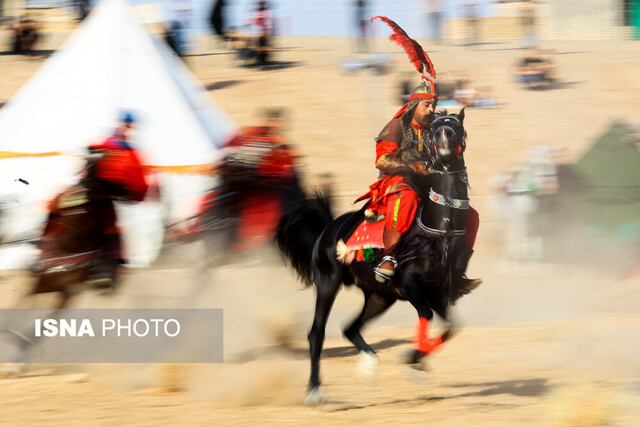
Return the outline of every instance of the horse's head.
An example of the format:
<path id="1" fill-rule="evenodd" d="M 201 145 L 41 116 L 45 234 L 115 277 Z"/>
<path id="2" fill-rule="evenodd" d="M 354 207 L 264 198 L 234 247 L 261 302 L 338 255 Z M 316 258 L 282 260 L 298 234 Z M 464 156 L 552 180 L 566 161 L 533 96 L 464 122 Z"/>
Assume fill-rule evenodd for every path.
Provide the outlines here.
<path id="1" fill-rule="evenodd" d="M 448 114 L 446 110 L 436 113 L 435 118 L 430 126 L 429 133 L 429 149 L 432 159 L 432 164 L 436 167 L 441 166 L 447 169 L 456 164 L 457 161 L 461 161 L 466 147 L 466 132 L 464 129 L 463 121 L 465 116 L 464 108 L 457 114 Z"/>

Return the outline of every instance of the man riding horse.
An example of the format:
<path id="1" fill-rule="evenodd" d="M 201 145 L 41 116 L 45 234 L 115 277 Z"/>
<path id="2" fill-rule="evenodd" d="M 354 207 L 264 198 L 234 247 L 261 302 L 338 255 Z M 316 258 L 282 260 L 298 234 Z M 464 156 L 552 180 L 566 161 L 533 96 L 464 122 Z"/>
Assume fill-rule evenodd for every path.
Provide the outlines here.
<path id="1" fill-rule="evenodd" d="M 114 135 L 99 144 L 90 146 L 85 168 L 79 184 L 66 190 L 49 203 L 49 217 L 43 233 L 44 241 L 56 242 L 60 249 L 70 253 L 89 250 L 93 253 L 89 262 L 88 275 L 84 282 L 94 287 L 107 288 L 115 286 L 119 265 L 125 262 L 122 255 L 120 233 L 118 228 L 114 200 L 138 202 L 144 200 L 148 187 L 140 161 L 134 149 L 130 144 L 130 134 L 135 122 L 133 115 L 129 113 L 124 113 Z M 83 241 L 88 242 L 81 249 L 75 245 L 62 244 L 64 235 L 71 231 L 78 236 L 70 241 Z M 51 255 L 46 249 L 42 255 L 46 258 Z M 44 248 L 52 248 L 49 244 Z"/>
<path id="2" fill-rule="evenodd" d="M 261 120 L 256 126 L 244 127 L 227 143 L 223 151 L 225 157 L 213 167 L 220 179 L 217 187 L 203 196 L 201 203 L 201 210 L 193 226 L 182 233 L 178 231 L 173 236 L 189 239 L 198 236 L 203 237 L 211 260 L 227 254 L 229 249 L 245 252 L 265 242 L 270 240 L 281 216 L 291 205 L 304 197 L 300 184 L 296 155 L 283 134 L 285 118 L 283 109 L 271 108 L 261 113 Z"/>
<path id="3" fill-rule="evenodd" d="M 464 128 L 464 110 L 457 114 L 444 112 L 434 113 L 436 97 L 435 86 L 435 72 L 427 55 L 418 44 L 390 19 L 380 17 L 395 30 L 392 39 L 400 43 L 409 53 L 416 67 L 423 75 L 423 82 L 411 95 L 409 101 L 385 128 L 377 140 L 377 166 L 383 175 L 361 199 L 368 198 L 369 203 L 357 211 L 345 213 L 336 218 L 331 213 L 330 198 L 320 195 L 303 200 L 282 216 L 275 239 L 304 284 L 317 288 L 314 321 L 308 336 L 311 366 L 307 404 L 321 403 L 320 361 L 328 317 L 341 286 L 356 286 L 362 290 L 364 298 L 361 313 L 342 331 L 360 352 L 365 372 L 375 370 L 378 360 L 375 350 L 364 339 L 360 331 L 370 321 L 383 313 L 399 300 L 406 300 L 416 309 L 418 321 L 411 351 L 407 354 L 404 362 L 417 369 L 424 369 L 421 361 L 453 336 L 454 323 L 449 317 L 449 307 L 479 284 L 477 280 L 467 280 L 464 275 L 477 229 L 477 214 L 469 213 L 468 181 L 464 157 L 466 146 L 466 132 Z M 447 330 L 435 338 L 429 337 L 429 326 L 436 313 L 446 323 Z M 384 255 L 382 262 L 375 268 L 380 255 Z"/>
<path id="4" fill-rule="evenodd" d="M 414 189 L 408 184 L 403 175 L 413 172 L 423 176 L 432 173 L 428 151 L 428 128 L 433 119 L 438 99 L 435 82 L 435 70 L 430 60 L 421 49 L 416 49 L 411 40 L 404 40 L 396 34 L 391 38 L 406 50 L 422 77 L 422 83 L 412 91 L 408 101 L 385 127 L 376 139 L 376 168 L 380 170 L 380 179 L 370 186 L 370 191 L 357 200 L 370 199 L 367 211 L 368 216 L 386 217 L 383 238 L 385 250 L 382 261 L 375 270 L 376 278 L 381 282 L 389 280 L 393 277 L 397 266 L 396 257 L 396 245 L 402 236 L 410 227 L 416 214 L 420 199 Z M 478 226 L 478 212 L 469 207 L 467 223 L 467 234 L 475 237 Z M 464 274 L 456 279 L 460 288 L 472 290 L 481 283 L 481 279 L 469 279 Z M 473 251 L 470 246 L 463 264 L 466 266 Z M 393 28 L 396 24 L 384 17 L 379 17 Z"/>

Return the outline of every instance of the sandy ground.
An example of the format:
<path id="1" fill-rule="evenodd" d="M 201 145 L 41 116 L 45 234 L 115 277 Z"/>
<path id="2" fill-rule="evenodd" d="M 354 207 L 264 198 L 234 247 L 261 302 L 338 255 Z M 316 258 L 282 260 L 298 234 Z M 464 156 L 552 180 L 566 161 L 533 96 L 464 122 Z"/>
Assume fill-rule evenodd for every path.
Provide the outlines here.
<path id="1" fill-rule="evenodd" d="M 484 278 L 484 285 L 457 305 L 456 314 L 463 326 L 460 334 L 429 360 L 430 372 L 419 377 L 403 371 L 398 355 L 409 346 L 416 314 L 407 303 L 398 303 L 364 335 L 381 355 L 380 375 L 375 383 L 359 379 L 356 352 L 341 337 L 340 328 L 360 309 L 359 291 L 346 289 L 336 302 L 328 327 L 322 369 L 327 401 L 323 407 L 311 409 L 302 405 L 309 368 L 305 335 L 312 320 L 314 290 L 301 290 L 273 253 L 252 264 L 243 262 L 201 275 L 192 269 L 195 247 L 187 247 L 169 264 L 132 272 L 119 295 L 110 299 L 85 293 L 74 303 L 75 307 L 221 307 L 225 309 L 225 364 L 213 365 L 34 365 L 21 377 L 0 380 L 0 423 L 19 424 L 204 424 L 429 424 L 441 426 L 569 426 L 634 425 L 640 415 L 637 403 L 640 392 L 640 314 L 640 282 L 632 280 L 621 284 L 605 266 L 589 269 L 556 265 L 506 261 L 500 229 L 488 208 L 489 178 L 520 160 L 527 148 L 539 145 L 565 146 L 567 158 L 576 158 L 614 119 L 637 120 L 640 116 L 640 81 L 636 76 L 640 63 L 640 44 L 629 42 L 550 42 L 545 46 L 557 49 L 561 77 L 568 83 L 564 88 L 546 91 L 525 91 L 512 81 L 510 70 L 520 52 L 514 43 L 492 43 L 469 48 L 450 46 L 427 47 L 438 73 L 464 69 L 480 86 L 489 86 L 502 108 L 494 110 L 467 109 L 466 129 L 470 137 L 466 156 L 472 187 L 472 204 L 481 212 L 482 222 L 470 273 Z M 189 66 L 217 102 L 239 125 L 250 125 L 262 106 L 289 106 L 289 136 L 301 154 L 305 175 L 311 184 L 318 174 L 331 172 L 336 180 L 336 211 L 349 210 L 352 201 L 375 179 L 373 138 L 399 106 L 397 88 L 401 73 L 412 69 L 403 52 L 384 39 L 375 40 L 375 48 L 390 55 L 393 72 L 380 77 L 368 70 L 351 76 L 340 71 L 340 62 L 353 54 L 349 39 L 279 38 L 276 58 L 284 67 L 267 72 L 235 67 L 234 58 L 212 41 L 202 53 L 187 58 Z M 0 102 L 6 102 L 42 64 L 43 60 L 0 55 Z M 8 307 L 28 282 L 19 274 L 9 274 L 0 283 L 1 306 Z"/>

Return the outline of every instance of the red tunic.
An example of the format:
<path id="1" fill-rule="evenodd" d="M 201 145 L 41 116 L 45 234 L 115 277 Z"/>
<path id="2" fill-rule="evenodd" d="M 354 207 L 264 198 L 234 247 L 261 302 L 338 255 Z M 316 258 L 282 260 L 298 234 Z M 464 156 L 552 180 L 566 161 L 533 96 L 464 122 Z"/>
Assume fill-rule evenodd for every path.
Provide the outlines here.
<path id="1" fill-rule="evenodd" d="M 402 123 L 399 119 L 394 119 L 384 128 L 377 139 L 376 150 L 376 167 L 381 170 L 383 177 L 371 185 L 368 193 L 362 196 L 358 200 L 370 199 L 369 210 L 386 216 L 386 229 L 401 232 L 407 231 L 413 222 L 419 201 L 419 197 L 399 173 L 406 172 L 417 169 L 422 152 L 419 145 L 406 140 Z M 417 141 L 423 140 L 424 129 L 418 126 L 412 125 L 414 134 Z"/>
<path id="2" fill-rule="evenodd" d="M 109 138 L 104 143 L 92 147 L 99 150 L 101 149 L 106 151 L 105 155 L 99 162 L 97 166 L 97 176 L 111 183 L 120 185 L 124 190 L 122 196 L 127 199 L 134 201 L 142 201 L 147 193 L 148 187 L 142 166 L 135 151 L 125 143 L 120 142 L 115 138 Z"/>

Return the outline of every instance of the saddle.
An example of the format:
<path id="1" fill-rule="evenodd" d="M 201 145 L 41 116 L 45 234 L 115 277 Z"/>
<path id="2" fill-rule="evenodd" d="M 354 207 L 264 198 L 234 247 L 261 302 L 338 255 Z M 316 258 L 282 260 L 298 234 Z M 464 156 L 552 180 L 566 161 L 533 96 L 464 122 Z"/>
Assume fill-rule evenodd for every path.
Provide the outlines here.
<path id="1" fill-rule="evenodd" d="M 365 211 L 364 218 L 342 239 L 338 241 L 336 251 L 337 259 L 344 264 L 350 264 L 355 261 L 358 262 L 377 263 L 381 258 L 382 253 L 384 250 L 383 235 L 385 224 L 385 217 L 378 215 L 368 215 L 369 211 Z"/>

